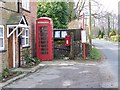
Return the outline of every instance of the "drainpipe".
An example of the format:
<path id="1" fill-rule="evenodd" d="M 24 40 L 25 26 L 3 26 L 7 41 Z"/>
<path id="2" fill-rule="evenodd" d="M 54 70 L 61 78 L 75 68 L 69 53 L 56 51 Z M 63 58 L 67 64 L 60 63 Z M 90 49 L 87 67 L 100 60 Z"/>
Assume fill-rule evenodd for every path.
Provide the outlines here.
<path id="1" fill-rule="evenodd" d="M 17 2 L 17 7 L 18 5 L 17 9 L 18 7 L 18 13 L 20 13 L 20 4 L 19 0 Z"/>
<path id="2" fill-rule="evenodd" d="M 18 67 L 22 66 L 21 65 L 20 54 L 21 56 L 20 52 L 21 40 L 21 36 L 19 36 L 18 39 Z M 17 10 L 18 8 L 17 12 L 20 13 L 20 4 L 19 0 L 17 0 Z M 18 33 L 20 33 L 20 28 L 18 28 Z"/>
<path id="3" fill-rule="evenodd" d="M 19 53 L 18 58 L 19 61 L 18 62 L 18 67 L 22 66 L 21 65 L 20 54 L 21 56 L 20 52 L 21 40 L 21 36 L 19 36 L 18 39 L 18 55 Z M 18 33 L 20 33 L 20 28 L 18 28 Z"/>

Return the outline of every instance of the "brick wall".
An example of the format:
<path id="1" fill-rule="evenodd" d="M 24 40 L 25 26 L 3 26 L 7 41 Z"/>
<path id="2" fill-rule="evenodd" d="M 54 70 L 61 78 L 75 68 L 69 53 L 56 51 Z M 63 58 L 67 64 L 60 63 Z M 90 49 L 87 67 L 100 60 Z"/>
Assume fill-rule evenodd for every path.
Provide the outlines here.
<path id="1" fill-rule="evenodd" d="M 35 1 L 31 0 L 30 1 L 30 11 L 22 10 L 23 16 L 24 14 L 26 18 L 29 26 L 30 26 L 29 31 L 29 38 L 30 36 L 29 41 L 29 43 L 31 50 L 32 48 L 31 52 L 32 56 L 35 56 L 35 34 L 36 26 L 37 12 L 37 3 L 36 2 L 38 1 L 34 0 Z"/>
<path id="2" fill-rule="evenodd" d="M 29 28 L 29 46 L 31 47 L 22 47 L 22 46 L 21 44 L 20 51 L 21 51 L 20 54 L 21 65 L 24 65 L 25 61 L 24 63 L 22 56 L 23 54 L 23 50 L 27 49 L 27 48 L 31 49 L 31 53 L 30 51 L 31 55 L 31 56 L 35 56 L 35 32 L 36 26 L 37 12 L 37 2 L 36 4 L 35 0 L 34 1 L 33 3 L 31 0 L 30 5 L 30 11 L 25 10 L 21 8 L 20 12 L 24 15 L 27 21 Z M 15 55 L 16 63 L 15 64 L 17 68 L 18 66 L 19 59 L 18 44 L 18 38 L 15 38 L 15 42 L 16 46 L 15 47 L 15 52 L 16 50 Z M 22 3 L 20 3 L 20 7 L 22 7 Z"/>

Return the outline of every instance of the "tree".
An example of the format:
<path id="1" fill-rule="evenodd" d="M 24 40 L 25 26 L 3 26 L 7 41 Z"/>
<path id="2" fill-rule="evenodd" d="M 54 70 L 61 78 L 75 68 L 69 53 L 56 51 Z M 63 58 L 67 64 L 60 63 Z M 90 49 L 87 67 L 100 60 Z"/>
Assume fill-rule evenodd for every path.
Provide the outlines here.
<path id="1" fill-rule="evenodd" d="M 101 30 L 99 30 L 98 35 L 98 39 L 101 34 Z"/>
<path id="2" fill-rule="evenodd" d="M 82 16 L 80 15 L 82 11 L 84 8 L 86 0 L 78 0 L 77 4 L 74 10 L 75 10 L 77 19 L 78 19 Z"/>
<path id="3" fill-rule="evenodd" d="M 54 26 L 54 28 L 58 29 L 62 29 L 67 28 L 68 20 L 68 6 L 67 2 L 38 2 L 38 9 L 37 13 L 38 17 L 37 15 L 38 18 L 43 17 L 48 17 L 52 18 Z"/>
<path id="4" fill-rule="evenodd" d="M 74 6 L 75 4 L 73 0 L 68 0 L 68 12 L 69 16 L 68 19 L 69 17 L 69 22 L 75 19 L 75 15 Z"/>
<path id="5" fill-rule="evenodd" d="M 110 17 L 108 13 L 108 36 L 109 38 L 110 30 Z"/>

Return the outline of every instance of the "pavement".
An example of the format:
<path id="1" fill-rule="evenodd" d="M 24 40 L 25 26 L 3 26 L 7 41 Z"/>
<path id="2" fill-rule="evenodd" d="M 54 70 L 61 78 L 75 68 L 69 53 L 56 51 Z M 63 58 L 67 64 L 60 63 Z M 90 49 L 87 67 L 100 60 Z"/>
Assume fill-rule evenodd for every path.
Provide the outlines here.
<path id="1" fill-rule="evenodd" d="M 11 79 L 5 82 L 1 83 L 0 84 L 0 90 L 7 85 L 13 82 L 22 78 L 26 77 L 28 74 L 33 73 L 39 69 L 44 67 L 46 65 L 40 64 L 32 68 L 16 68 L 12 71 L 19 71 L 24 72 L 22 74 Z"/>

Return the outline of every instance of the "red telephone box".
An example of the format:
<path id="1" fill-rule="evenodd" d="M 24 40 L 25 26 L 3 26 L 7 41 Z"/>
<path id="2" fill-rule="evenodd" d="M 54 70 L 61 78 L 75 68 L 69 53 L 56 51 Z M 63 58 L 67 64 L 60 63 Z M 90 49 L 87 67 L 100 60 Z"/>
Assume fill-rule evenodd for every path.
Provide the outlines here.
<path id="1" fill-rule="evenodd" d="M 66 46 L 70 46 L 70 35 L 66 35 L 65 38 L 65 44 Z"/>
<path id="2" fill-rule="evenodd" d="M 42 17 L 37 20 L 36 21 L 36 55 L 38 59 L 39 57 L 39 59 L 44 61 L 45 60 L 52 60 L 53 58 L 53 23 L 51 19 L 47 17 Z"/>

